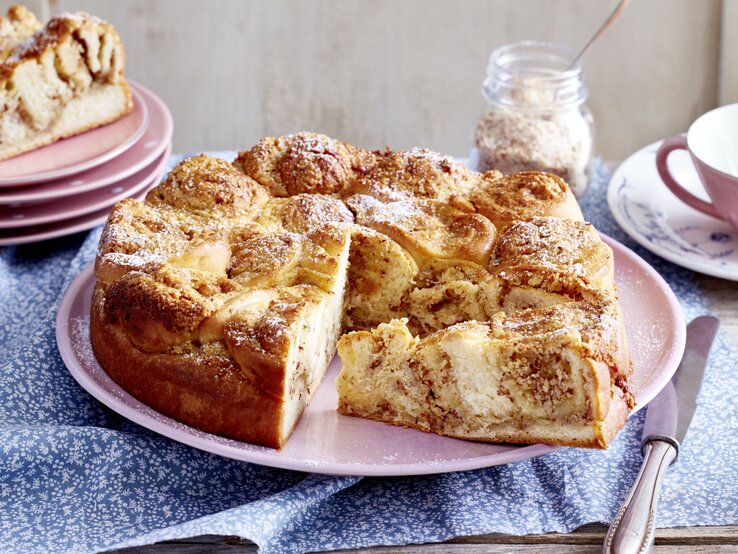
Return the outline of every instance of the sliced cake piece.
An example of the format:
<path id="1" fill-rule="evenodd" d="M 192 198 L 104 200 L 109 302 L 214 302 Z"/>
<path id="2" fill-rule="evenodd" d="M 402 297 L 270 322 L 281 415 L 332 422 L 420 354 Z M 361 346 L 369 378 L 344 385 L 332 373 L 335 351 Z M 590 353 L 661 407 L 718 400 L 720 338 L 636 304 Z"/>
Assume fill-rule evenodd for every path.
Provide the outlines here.
<path id="1" fill-rule="evenodd" d="M 340 413 L 459 438 L 488 442 L 543 443 L 604 448 L 622 426 L 633 404 L 632 396 L 624 384 L 630 371 L 628 358 L 621 340 L 622 328 L 616 305 L 595 307 L 588 303 L 571 302 L 544 309 L 525 310 L 509 316 L 499 312 L 487 324 L 471 321 L 454 325 L 423 338 L 413 337 L 404 320 L 394 320 L 370 332 L 360 331 L 347 334 L 338 343 L 343 368 L 337 380 Z"/>
<path id="2" fill-rule="evenodd" d="M 7 54 L 0 65 L 0 161 L 113 121 L 130 112 L 133 108 L 131 93 L 124 77 L 124 51 L 122 43 L 113 26 L 93 16 L 83 13 L 58 15 L 51 19 L 45 26 L 24 40 L 17 41 L 35 25 L 28 12 L 11 11 L 0 26 L 0 44 Z M 16 46 L 7 49 L 15 41 Z"/>

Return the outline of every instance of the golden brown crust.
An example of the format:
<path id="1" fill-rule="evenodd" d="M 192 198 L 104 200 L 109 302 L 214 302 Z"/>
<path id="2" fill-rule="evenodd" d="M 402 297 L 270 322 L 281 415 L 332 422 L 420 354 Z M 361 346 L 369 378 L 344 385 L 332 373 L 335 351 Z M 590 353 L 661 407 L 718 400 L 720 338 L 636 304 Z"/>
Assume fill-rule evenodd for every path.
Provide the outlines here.
<path id="1" fill-rule="evenodd" d="M 98 280 L 109 283 L 123 276 L 126 272 L 160 265 L 173 255 L 184 251 L 189 237 L 185 232 L 162 213 L 132 199 L 126 199 L 116 204 L 110 214 L 101 235 L 95 269 Z"/>
<path id="2" fill-rule="evenodd" d="M 160 184 L 148 193 L 146 200 L 149 205 L 156 206 L 162 204 L 207 218 L 230 218 L 246 215 L 269 199 L 268 193 L 255 181 L 249 178 L 226 161 L 204 155 L 199 155 L 188 158 L 176 166 Z"/>
<path id="3" fill-rule="evenodd" d="M 520 221 L 508 226 L 496 245 L 490 269 L 496 271 L 517 266 L 534 265 L 552 268 L 580 278 L 596 287 L 609 288 L 613 287 L 614 265 L 612 250 L 600 238 L 597 232 L 591 224 L 549 216 L 533 218 L 527 221 Z"/>
<path id="4" fill-rule="evenodd" d="M 304 237 L 291 233 L 278 233 L 266 232 L 257 225 L 249 225 L 238 229 L 232 233 L 231 241 L 234 245 L 233 253 L 228 268 L 228 274 L 232 279 L 245 285 L 264 286 L 286 285 L 292 284 L 288 275 L 299 263 L 307 246 Z"/>
<path id="5" fill-rule="evenodd" d="M 485 179 L 484 184 L 469 196 L 469 201 L 477 211 L 490 219 L 500 231 L 516 221 L 525 221 L 538 216 L 550 216 L 581 221 L 583 218 L 577 202 L 567 184 L 558 176 L 546 173 L 529 171 L 518 173 L 495 179 Z"/>
<path id="6" fill-rule="evenodd" d="M 43 26 L 33 13 L 24 6 L 20 5 L 13 5 L 8 9 L 6 17 L 0 17 L 0 62 L 5 61 L 15 48 L 24 40 L 29 38 Z"/>
<path id="7" fill-rule="evenodd" d="M 354 219 L 353 215 L 341 201 L 330 196 L 319 194 L 300 194 L 284 199 L 279 198 L 271 200 L 261 211 L 256 221 L 268 229 L 278 232 L 296 233 L 302 235 L 331 252 L 344 242 L 347 230 Z"/>
<path id="8" fill-rule="evenodd" d="M 225 294 L 239 289 L 238 285 L 227 279 L 203 271 L 162 266 L 148 273 L 133 271 L 126 273 L 107 288 L 105 295 L 105 316 L 108 321 L 122 326 L 136 346 L 145 352 L 160 352 L 195 338 L 200 325 L 222 302 Z"/>
<path id="9" fill-rule="evenodd" d="M 466 196 L 469 192 L 477 188 L 482 179 L 482 175 L 468 169 L 463 163 L 429 150 L 417 148 L 410 151 L 392 151 L 376 152 L 376 162 L 373 167 L 359 175 L 345 192 L 346 196 L 357 194 L 368 195 L 378 199 L 391 201 L 406 198 L 425 198 L 446 201 L 454 195 Z M 490 172 L 489 178 L 496 178 L 502 175 L 497 172 Z"/>
<path id="10" fill-rule="evenodd" d="M 356 173 L 363 172 L 374 163 L 373 155 L 369 152 L 320 134 L 303 132 L 295 135 L 264 138 L 250 150 L 240 152 L 234 162 L 244 173 L 263 185 L 275 196 L 290 196 L 304 193 L 337 194 L 342 192 L 353 179 Z"/>
<path id="11" fill-rule="evenodd" d="M 386 235 L 406 249 L 419 264 L 439 258 L 468 260 L 485 265 L 489 259 L 496 236 L 496 229 L 488 219 L 478 214 L 468 213 L 436 200 L 421 198 L 406 198 L 401 200 L 382 202 L 370 196 L 364 195 L 356 195 L 347 199 L 347 205 L 356 212 L 357 223 L 373 229 Z"/>

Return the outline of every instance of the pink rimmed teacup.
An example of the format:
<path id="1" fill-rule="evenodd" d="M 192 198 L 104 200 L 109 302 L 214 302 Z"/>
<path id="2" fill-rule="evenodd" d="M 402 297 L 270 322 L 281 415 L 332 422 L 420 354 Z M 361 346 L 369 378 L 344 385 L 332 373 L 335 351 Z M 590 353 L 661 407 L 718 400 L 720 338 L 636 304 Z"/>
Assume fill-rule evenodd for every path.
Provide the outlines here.
<path id="1" fill-rule="evenodd" d="M 659 175 L 668 188 L 682 201 L 701 212 L 726 221 L 738 230 L 738 104 L 731 104 L 713 110 L 702 115 L 690 126 L 686 135 L 679 135 L 666 139 L 660 147 L 656 155 L 656 164 Z M 711 202 L 704 201 L 687 190 L 673 178 L 667 164 L 667 159 L 671 151 L 678 149 L 688 150 L 694 165 Z"/>

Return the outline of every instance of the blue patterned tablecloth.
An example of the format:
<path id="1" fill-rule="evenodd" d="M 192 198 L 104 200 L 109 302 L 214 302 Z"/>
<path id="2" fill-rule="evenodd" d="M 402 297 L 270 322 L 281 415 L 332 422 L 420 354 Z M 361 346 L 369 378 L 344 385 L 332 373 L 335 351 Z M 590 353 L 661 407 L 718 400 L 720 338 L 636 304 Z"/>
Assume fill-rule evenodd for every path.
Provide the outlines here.
<path id="1" fill-rule="evenodd" d="M 392 478 L 331 477 L 280 470 L 221 458 L 169 440 L 125 420 L 96 401 L 77 385 L 63 364 L 55 344 L 54 321 L 59 300 L 71 280 L 94 258 L 99 230 L 42 243 L 0 249 L 0 537 L 0 552 L 87 552 L 205 534 L 238 535 L 258 543 L 263 553 L 296 552 L 365 546 L 440 541 L 454 536 L 496 532 L 520 534 L 570 531 L 588 522 L 610 522 L 638 470 L 641 460 L 639 443 L 643 412 L 632 418 L 608 450 L 564 449 L 536 459 L 482 470 L 420 477 Z M 667 473 L 658 516 L 658 526 L 738 525 L 738 374 L 735 355 L 720 338 L 712 357 L 693 424 L 677 463 Z M 586 217 L 603 231 L 637 251 L 659 271 L 677 294 L 688 319 L 707 311 L 690 272 L 662 260 L 635 245 L 613 222 L 604 199 L 608 173 L 602 169 L 582 203 Z"/>

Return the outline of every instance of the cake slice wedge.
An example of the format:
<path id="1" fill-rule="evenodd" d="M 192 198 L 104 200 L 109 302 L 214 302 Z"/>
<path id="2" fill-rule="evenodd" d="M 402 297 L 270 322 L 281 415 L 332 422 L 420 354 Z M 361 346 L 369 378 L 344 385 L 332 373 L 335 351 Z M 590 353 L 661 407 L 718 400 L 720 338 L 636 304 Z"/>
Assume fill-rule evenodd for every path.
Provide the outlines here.
<path id="1" fill-rule="evenodd" d="M 124 48 L 119 36 L 113 26 L 91 15 L 83 13 L 64 14 L 53 17 L 44 27 L 23 40 L 23 33 L 34 27 L 32 18 L 25 12 L 11 9 L 5 21 L 18 21 L 17 24 L 0 25 L 0 43 L 5 48 L 4 59 L 0 66 L 0 161 L 114 121 L 131 111 L 133 107 L 131 92 L 124 76 Z"/>
<path id="2" fill-rule="evenodd" d="M 343 369 L 337 379 L 340 413 L 458 438 L 487 442 L 539 443 L 605 448 L 622 426 L 633 404 L 632 396 L 625 385 L 630 368 L 617 311 L 603 310 L 585 302 L 571 302 L 543 309 L 524 310 L 511 315 L 499 313 L 488 322 L 469 321 L 451 326 L 422 338 L 414 337 L 403 320 L 393 320 L 372 330 L 349 333 L 339 341 L 338 349 Z"/>

